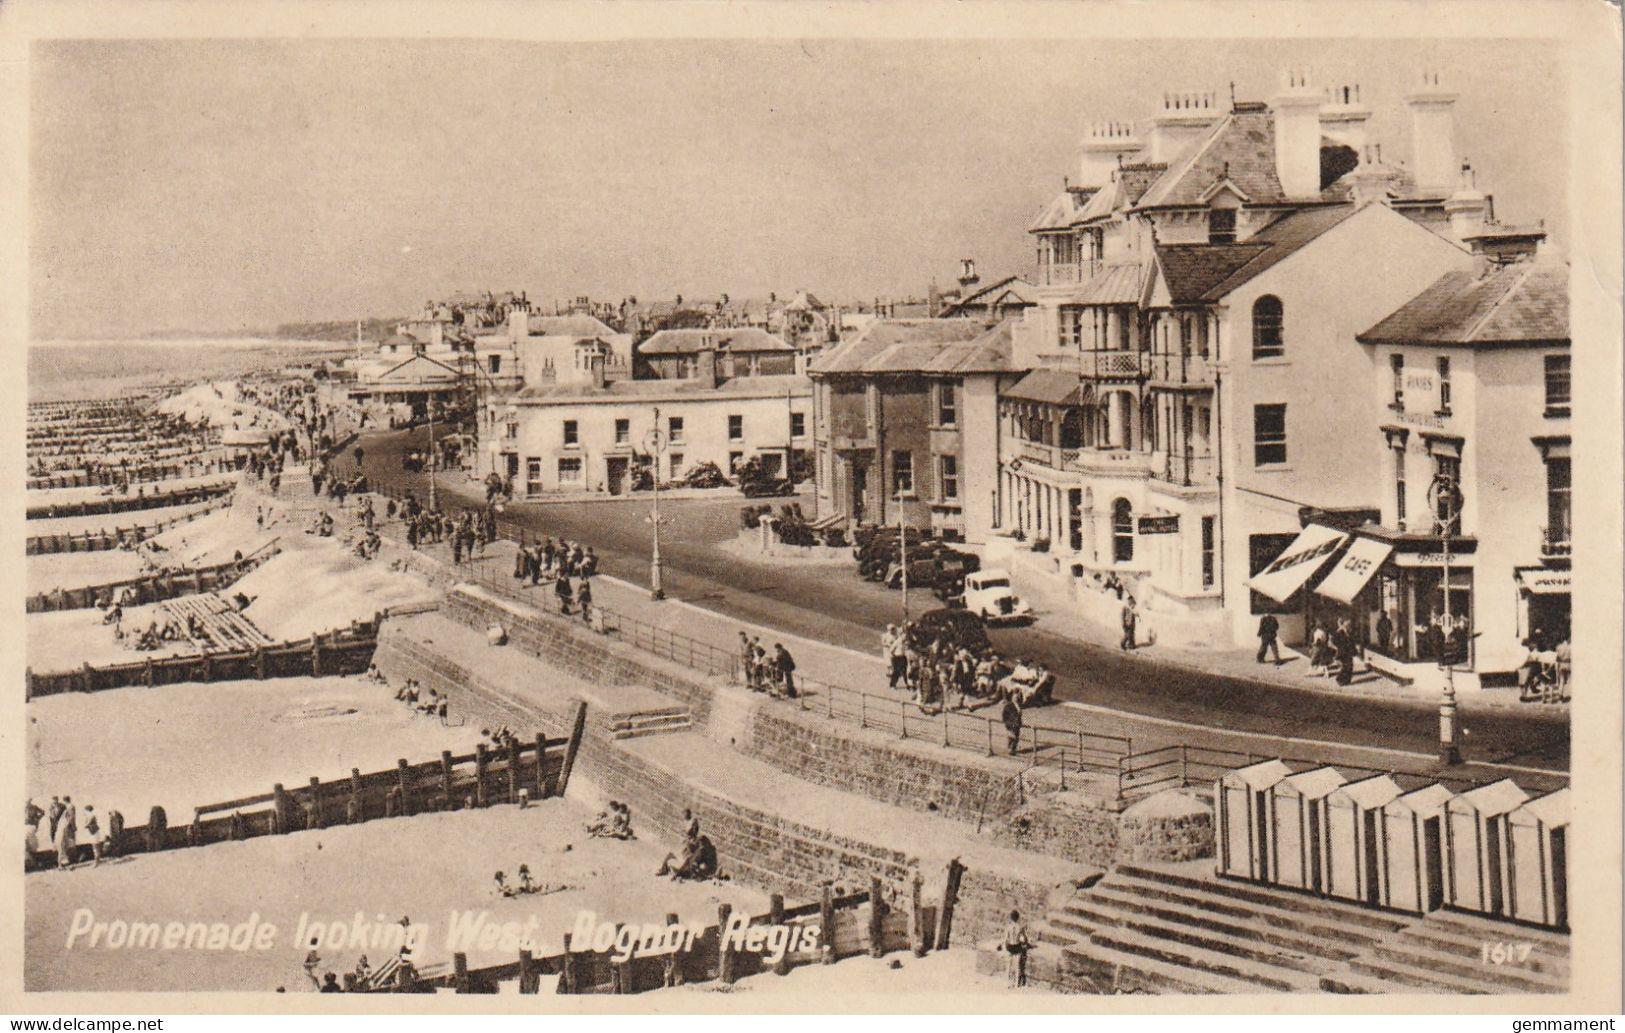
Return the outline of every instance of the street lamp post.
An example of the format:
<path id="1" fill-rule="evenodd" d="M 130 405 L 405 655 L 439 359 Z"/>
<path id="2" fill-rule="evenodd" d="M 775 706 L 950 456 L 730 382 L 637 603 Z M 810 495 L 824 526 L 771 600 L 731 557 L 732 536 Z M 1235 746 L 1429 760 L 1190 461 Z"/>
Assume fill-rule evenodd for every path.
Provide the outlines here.
<path id="1" fill-rule="evenodd" d="M 437 510 L 437 497 L 436 493 L 437 477 L 437 462 L 435 449 L 434 428 L 434 414 L 432 396 L 427 403 L 427 408 L 429 420 L 429 454 L 428 459 L 430 476 L 429 493 L 429 508 L 431 512 Z"/>
<path id="2" fill-rule="evenodd" d="M 651 598 L 656 601 L 665 599 L 662 581 L 662 562 L 660 552 L 660 526 L 661 520 L 659 511 L 660 455 L 664 452 L 666 441 L 660 429 L 660 410 L 656 406 L 653 411 L 654 425 L 645 438 L 645 443 L 651 457 L 653 501 L 650 520 L 652 527 L 651 580 Z"/>
<path id="3" fill-rule="evenodd" d="M 1441 764 L 1459 765 L 1463 761 L 1457 741 L 1458 711 L 1453 675 L 1454 659 L 1451 642 L 1452 633 L 1450 559 L 1451 540 L 1461 509 L 1461 495 L 1455 479 L 1448 474 L 1442 473 L 1435 476 L 1429 492 L 1433 497 L 1435 514 L 1438 519 L 1442 558 L 1443 624 L 1440 637 L 1445 680 L 1439 707 L 1439 753 Z"/>
<path id="4" fill-rule="evenodd" d="M 898 521 L 900 556 L 902 604 L 903 623 L 906 627 L 909 619 L 909 573 L 905 523 L 904 516 L 904 492 L 899 492 L 895 497 L 898 507 Z"/>

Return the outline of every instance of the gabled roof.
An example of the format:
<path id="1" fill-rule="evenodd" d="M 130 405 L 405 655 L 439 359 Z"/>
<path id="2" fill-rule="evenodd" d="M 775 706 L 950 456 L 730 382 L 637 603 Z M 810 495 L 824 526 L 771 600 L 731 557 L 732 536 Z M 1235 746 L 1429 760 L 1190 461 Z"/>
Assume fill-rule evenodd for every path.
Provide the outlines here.
<path id="1" fill-rule="evenodd" d="M 1032 370 L 1011 387 L 1000 391 L 1001 398 L 1061 406 L 1081 405 L 1085 395 L 1085 383 L 1077 372 L 1041 368 Z"/>
<path id="2" fill-rule="evenodd" d="M 1540 258 L 1477 270 L 1450 272 L 1373 327 L 1356 337 L 1362 343 L 1483 345 L 1570 340 L 1568 281 L 1568 263 Z"/>
<path id="3" fill-rule="evenodd" d="M 1072 220 L 1072 225 L 1086 224 L 1111 215 L 1118 210 L 1132 207 L 1166 171 L 1168 167 L 1165 163 L 1134 163 L 1120 166 L 1112 171 L 1108 184 L 1093 195 Z"/>
<path id="4" fill-rule="evenodd" d="M 427 380 L 443 380 L 449 378 L 455 380 L 459 375 L 457 370 L 435 359 L 419 354 L 406 359 L 372 378 L 374 382 L 388 379 L 421 382 Z M 406 375 L 396 375 L 406 368 L 415 365 L 423 367 Z"/>
<path id="5" fill-rule="evenodd" d="M 1142 301 L 1146 284 L 1148 267 L 1139 263 L 1109 264 L 1069 296 L 1068 301 L 1078 304 L 1137 304 Z"/>
<path id="6" fill-rule="evenodd" d="M 792 300 L 785 305 L 786 310 L 802 311 L 800 310 L 821 311 L 829 307 L 809 291 L 798 291 Z"/>
<path id="7" fill-rule="evenodd" d="M 1277 264 L 1361 210 L 1348 203 L 1334 206 L 1305 209 L 1287 214 L 1244 242 L 1232 244 L 1160 245 L 1154 249 L 1159 269 L 1174 303 L 1181 304 L 1217 300 Z"/>
<path id="8" fill-rule="evenodd" d="M 548 336 L 594 337 L 614 335 L 615 331 L 605 323 L 589 315 L 577 314 L 556 316 L 542 315 L 530 315 L 528 322 L 528 330 L 531 335 Z"/>
<path id="9" fill-rule="evenodd" d="M 1250 203 L 1260 205 L 1316 198 L 1286 198 L 1276 173 L 1273 113 L 1260 104 L 1237 107 L 1213 125 L 1188 153 L 1181 156 L 1135 203 L 1138 208 L 1201 206 L 1211 185 L 1227 178 Z M 1333 183 L 1316 197 L 1323 200 L 1341 200 L 1347 196 L 1347 184 Z"/>
<path id="10" fill-rule="evenodd" d="M 1032 221 L 1027 228 L 1028 232 L 1039 232 L 1065 230 L 1073 224 L 1089 200 L 1098 195 L 1100 191 L 1093 189 L 1068 188 L 1059 193 Z"/>
<path id="11" fill-rule="evenodd" d="M 994 282 L 952 302 L 942 311 L 944 316 L 952 315 L 969 307 L 983 305 L 990 306 L 995 303 L 1029 305 L 1037 304 L 1037 298 L 1032 284 L 1019 276 L 1013 275 Z"/>
<path id="12" fill-rule="evenodd" d="M 1008 320 L 991 330 L 974 321 L 954 319 L 887 319 L 874 321 L 848 339 L 825 350 L 813 362 L 809 371 L 815 375 L 877 373 L 948 373 L 999 372 L 1010 368 L 1010 329 Z"/>
<path id="13" fill-rule="evenodd" d="M 794 348 L 778 337 L 756 327 L 741 327 L 721 329 L 670 329 L 659 331 L 639 346 L 639 352 L 644 355 L 694 354 L 707 349 L 738 353 L 761 352 L 792 352 Z"/>

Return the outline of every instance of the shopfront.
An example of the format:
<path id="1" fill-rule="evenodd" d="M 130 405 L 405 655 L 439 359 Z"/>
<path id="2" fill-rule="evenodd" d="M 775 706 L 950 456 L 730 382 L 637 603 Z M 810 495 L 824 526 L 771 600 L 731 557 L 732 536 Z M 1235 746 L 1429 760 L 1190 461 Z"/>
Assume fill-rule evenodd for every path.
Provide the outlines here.
<path id="1" fill-rule="evenodd" d="M 1570 641 L 1572 605 L 1571 598 L 1572 574 L 1570 570 L 1537 567 L 1518 569 L 1515 573 L 1520 599 L 1519 637 L 1532 639 L 1540 650 L 1554 649 L 1558 643 Z"/>
<path id="2" fill-rule="evenodd" d="M 1446 656 L 1457 666 L 1471 669 L 1474 662 L 1474 551 L 1477 542 L 1467 538 L 1454 539 L 1449 560 L 1448 608 L 1445 587 L 1445 557 L 1437 539 L 1408 536 L 1381 528 L 1364 527 L 1358 530 L 1305 599 L 1306 626 L 1333 629 L 1346 619 L 1365 649 L 1399 663 L 1441 662 Z"/>

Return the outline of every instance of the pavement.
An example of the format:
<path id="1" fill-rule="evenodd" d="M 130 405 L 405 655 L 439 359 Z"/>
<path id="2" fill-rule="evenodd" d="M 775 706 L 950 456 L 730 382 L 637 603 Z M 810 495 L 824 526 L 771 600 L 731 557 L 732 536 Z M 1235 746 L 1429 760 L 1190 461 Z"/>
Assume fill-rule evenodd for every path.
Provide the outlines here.
<path id="1" fill-rule="evenodd" d="M 1125 654 L 1109 631 L 1052 614 L 1031 627 L 990 630 L 991 641 L 1006 656 L 1030 656 L 1058 673 L 1057 706 L 1028 719 L 1036 724 L 1078 722 L 1092 729 L 1131 736 L 1137 750 L 1172 741 L 1386 768 L 1427 769 L 1437 758 L 1437 704 L 1376 680 L 1348 688 L 1302 677 L 1297 659 L 1277 669 L 1255 663 L 1250 652 L 1179 650 L 1159 645 Z M 738 500 L 662 502 L 665 602 L 649 601 L 649 529 L 644 498 L 593 506 L 506 505 L 502 521 L 528 535 L 561 536 L 593 544 L 601 560 L 597 602 L 630 616 L 736 652 L 738 630 L 749 629 L 768 645 L 783 640 L 797 657 L 799 673 L 816 680 L 885 692 L 877 649 L 881 630 L 901 618 L 900 594 L 831 568 L 752 562 L 717 547 L 738 534 Z M 1568 713 L 1529 705 L 1510 708 L 1463 698 L 1461 742 L 1473 765 L 1455 770 L 1467 775 L 1564 773 L 1568 770 Z M 399 454 L 421 444 L 398 432 L 365 437 L 368 480 L 380 488 L 426 495 L 426 476 L 401 472 Z M 459 472 L 439 475 L 438 492 L 468 502 L 483 503 L 482 485 Z M 511 583 L 512 557 L 499 546 L 490 568 Z M 928 595 L 919 608 L 937 605 Z"/>

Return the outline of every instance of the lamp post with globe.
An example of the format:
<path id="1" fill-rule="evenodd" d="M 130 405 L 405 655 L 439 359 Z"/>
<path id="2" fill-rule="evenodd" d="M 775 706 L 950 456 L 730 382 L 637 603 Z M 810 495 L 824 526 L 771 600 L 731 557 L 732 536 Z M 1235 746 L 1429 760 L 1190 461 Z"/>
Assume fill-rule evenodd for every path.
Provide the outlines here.
<path id="1" fill-rule="evenodd" d="M 660 458 L 666 447 L 666 437 L 660 429 L 660 411 L 658 407 L 653 409 L 654 427 L 644 436 L 644 444 L 651 458 L 652 474 L 652 505 L 650 519 L 652 527 L 651 580 L 651 598 L 657 601 L 665 599 L 662 581 L 662 562 L 660 552 L 660 526 L 661 520 L 659 508 Z"/>
<path id="2" fill-rule="evenodd" d="M 1453 674 L 1454 662 L 1454 626 L 1451 611 L 1451 541 L 1458 528 L 1464 500 L 1456 478 L 1448 472 L 1439 472 L 1428 488 L 1428 498 L 1435 515 L 1437 531 L 1441 542 L 1442 570 L 1443 619 L 1440 662 L 1445 672 L 1445 680 L 1439 708 L 1439 752 L 1441 764 L 1449 765 L 1461 764 L 1462 758 L 1457 741 L 1458 711 Z"/>

